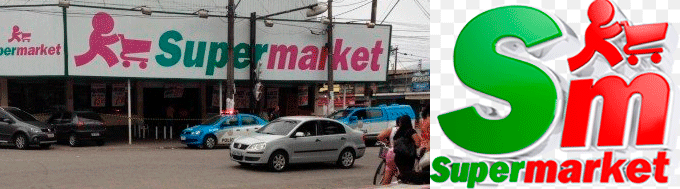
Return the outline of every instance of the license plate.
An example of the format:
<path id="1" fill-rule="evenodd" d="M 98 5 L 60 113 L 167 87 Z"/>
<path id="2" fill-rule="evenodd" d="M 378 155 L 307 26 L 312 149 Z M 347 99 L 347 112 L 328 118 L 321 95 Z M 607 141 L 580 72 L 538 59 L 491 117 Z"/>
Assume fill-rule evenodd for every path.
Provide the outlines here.
<path id="1" fill-rule="evenodd" d="M 55 136 L 55 134 L 47 134 L 48 138 L 54 138 Z"/>
<path id="2" fill-rule="evenodd" d="M 91 133 L 91 136 L 100 136 L 100 133 Z"/>
<path id="3" fill-rule="evenodd" d="M 184 136 L 182 136 L 181 135 L 180 140 L 186 140 L 186 137 Z"/>
<path id="4" fill-rule="evenodd" d="M 242 153 L 240 152 L 232 152 L 232 155 L 235 156 L 242 156 Z"/>

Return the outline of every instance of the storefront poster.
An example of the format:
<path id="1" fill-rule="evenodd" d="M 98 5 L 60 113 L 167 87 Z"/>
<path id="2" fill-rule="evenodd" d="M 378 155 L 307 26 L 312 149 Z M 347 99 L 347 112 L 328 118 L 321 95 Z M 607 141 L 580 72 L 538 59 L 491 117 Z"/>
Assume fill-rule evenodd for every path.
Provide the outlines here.
<path id="1" fill-rule="evenodd" d="M 190 17 L 179 19 L 154 19 L 165 14 L 159 13 L 146 17 L 118 16 L 131 13 L 124 11 L 71 7 L 66 11 L 79 12 L 78 16 L 68 16 L 69 64 L 68 69 L 69 75 L 86 76 L 160 78 L 217 79 L 226 79 L 227 43 L 226 23 L 216 17 L 206 18 Z M 257 27 L 256 61 L 259 65 L 260 79 L 267 80 L 327 81 L 327 50 L 320 48 L 327 42 L 326 35 L 317 35 L 310 33 L 308 28 L 315 30 L 323 30 L 326 26 L 319 22 L 304 22 L 280 21 L 302 26 L 307 28 L 296 27 L 289 24 L 276 24 L 272 27 L 266 27 L 258 20 Z M 385 81 L 389 46 L 391 31 L 391 26 L 381 25 L 371 28 L 358 24 L 345 24 L 337 23 L 334 28 L 334 44 L 333 53 L 334 81 Z M 250 50 L 249 37 L 250 25 L 247 20 L 237 19 L 234 50 L 235 68 L 235 78 L 240 81 L 249 79 Z"/>
<path id="2" fill-rule="evenodd" d="M 267 108 L 273 108 L 278 105 L 279 101 L 279 92 L 278 88 L 267 88 L 266 101 L 267 99 Z"/>
<path id="3" fill-rule="evenodd" d="M 250 88 L 242 87 L 238 87 L 236 88 L 235 99 L 236 108 L 248 108 L 250 105 L 250 97 L 252 94 L 251 90 L 248 89 Z"/>
<path id="4" fill-rule="evenodd" d="M 125 106 L 126 102 L 127 102 L 126 85 L 121 83 L 119 84 L 113 84 L 112 87 L 113 88 L 112 95 L 112 106 L 115 107 L 120 107 Z"/>
<path id="5" fill-rule="evenodd" d="M 61 8 L 57 7 L 32 7 L 32 11 L 3 11 L 0 21 L 0 68 L 0 76 L 43 76 L 64 75 L 64 69 L 63 23 L 62 19 Z M 40 13 L 42 12 L 60 12 L 53 15 Z"/>
<path id="6" fill-rule="evenodd" d="M 298 98 L 299 106 L 306 106 L 309 104 L 308 95 L 308 86 L 299 86 L 298 89 Z"/>
<path id="7" fill-rule="evenodd" d="M 91 84 L 91 106 L 94 107 L 105 107 L 106 105 L 106 84 L 104 83 L 94 83 L 96 84 Z"/>

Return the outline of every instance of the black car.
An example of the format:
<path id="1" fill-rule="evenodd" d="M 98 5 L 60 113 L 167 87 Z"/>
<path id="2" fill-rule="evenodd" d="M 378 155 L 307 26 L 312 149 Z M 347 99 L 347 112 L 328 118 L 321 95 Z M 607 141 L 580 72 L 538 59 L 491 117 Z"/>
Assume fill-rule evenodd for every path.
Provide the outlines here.
<path id="1" fill-rule="evenodd" d="M 51 144 L 57 143 L 56 142 L 55 132 L 46 124 L 38 120 L 34 116 L 14 107 L 0 107 L 0 142 L 13 144 L 17 149 L 25 149 L 29 147 L 29 145 L 36 145 L 42 148 L 49 148 Z"/>
<path id="2" fill-rule="evenodd" d="M 93 112 L 83 111 L 77 111 L 73 112 L 65 111 L 61 111 L 52 114 L 52 115 L 47 121 L 48 124 L 52 125 L 55 130 L 58 140 L 63 141 L 67 141 L 70 146 L 77 146 L 81 145 L 83 141 L 95 141 L 97 145 L 103 145 L 105 142 L 105 138 L 104 133 L 106 130 L 103 120 L 99 114 Z"/>

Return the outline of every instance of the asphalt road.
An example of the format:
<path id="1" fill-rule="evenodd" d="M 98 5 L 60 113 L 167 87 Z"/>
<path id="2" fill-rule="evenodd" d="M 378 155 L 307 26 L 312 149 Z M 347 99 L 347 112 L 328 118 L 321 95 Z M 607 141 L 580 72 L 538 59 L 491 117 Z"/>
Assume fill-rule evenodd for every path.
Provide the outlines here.
<path id="1" fill-rule="evenodd" d="M 243 167 L 229 159 L 229 150 L 225 148 L 212 150 L 189 149 L 176 142 L 140 142 L 133 145 L 129 145 L 121 143 L 107 144 L 101 147 L 96 146 L 74 147 L 56 145 L 47 150 L 32 149 L 28 150 L 19 150 L 6 146 L 0 146 L 0 188 L 263 188 L 267 189 L 276 188 L 364 188 L 371 187 L 372 179 L 379 160 L 377 147 L 369 147 L 364 157 L 357 159 L 352 169 L 341 169 L 332 164 L 314 164 L 292 165 L 286 172 L 276 173 L 267 171 L 265 167 Z"/>

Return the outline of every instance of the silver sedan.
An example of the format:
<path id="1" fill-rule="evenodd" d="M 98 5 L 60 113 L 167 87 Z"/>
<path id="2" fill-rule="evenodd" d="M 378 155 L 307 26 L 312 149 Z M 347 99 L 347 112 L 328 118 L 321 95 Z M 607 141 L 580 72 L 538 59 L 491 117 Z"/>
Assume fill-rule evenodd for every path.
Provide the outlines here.
<path id="1" fill-rule="evenodd" d="M 255 164 L 267 164 L 272 171 L 284 171 L 290 163 L 336 162 L 341 168 L 352 168 L 355 159 L 361 158 L 364 154 L 366 146 L 364 142 L 364 137 L 363 133 L 352 129 L 341 123 L 331 119 L 307 116 L 291 116 L 277 119 L 266 125 L 251 135 L 237 138 L 230 147 L 231 150 L 230 155 L 232 160 L 244 165 Z"/>

